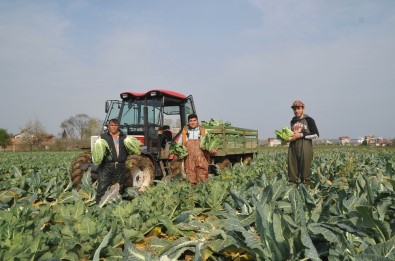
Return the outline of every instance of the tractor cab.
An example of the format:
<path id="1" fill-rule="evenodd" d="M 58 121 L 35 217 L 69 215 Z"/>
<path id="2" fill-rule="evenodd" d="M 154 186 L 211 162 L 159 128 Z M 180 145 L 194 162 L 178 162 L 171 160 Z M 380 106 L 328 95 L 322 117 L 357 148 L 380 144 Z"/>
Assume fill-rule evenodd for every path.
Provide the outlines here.
<path id="1" fill-rule="evenodd" d="M 127 92 L 120 93 L 121 100 L 112 100 L 106 101 L 105 111 L 106 115 L 103 125 L 105 131 L 109 120 L 115 118 L 119 119 L 120 129 L 128 135 L 131 135 L 140 140 L 144 145 L 142 152 L 144 154 L 149 154 L 154 158 L 157 156 L 166 156 L 165 150 L 166 142 L 173 140 L 180 133 L 182 126 L 187 125 L 187 118 L 189 114 L 195 113 L 195 109 L 192 96 L 187 96 L 183 94 L 167 90 L 152 90 L 145 93 Z"/>
<path id="2" fill-rule="evenodd" d="M 154 179 L 167 177 L 178 172 L 182 174 L 182 162 L 173 159 L 169 153 L 170 145 L 172 141 L 176 141 L 181 133 L 182 127 L 187 124 L 188 115 L 195 113 L 194 103 L 192 97 L 168 90 L 152 90 L 145 93 L 127 92 L 120 93 L 121 100 L 110 100 L 106 101 L 105 108 L 106 115 L 102 125 L 105 132 L 108 124 L 111 119 L 118 119 L 120 129 L 123 133 L 133 136 L 141 141 L 143 144 L 140 155 L 134 154 L 128 155 L 125 165 L 130 166 L 125 182 L 126 187 L 137 187 L 141 193 L 152 183 Z M 90 169 L 92 180 L 96 179 L 97 166 L 93 165 L 91 157 L 91 151 L 84 151 L 74 160 L 70 169 L 70 173 L 73 184 L 79 184 L 84 174 Z M 91 136 L 91 148 L 93 148 L 95 141 L 101 136 Z"/>

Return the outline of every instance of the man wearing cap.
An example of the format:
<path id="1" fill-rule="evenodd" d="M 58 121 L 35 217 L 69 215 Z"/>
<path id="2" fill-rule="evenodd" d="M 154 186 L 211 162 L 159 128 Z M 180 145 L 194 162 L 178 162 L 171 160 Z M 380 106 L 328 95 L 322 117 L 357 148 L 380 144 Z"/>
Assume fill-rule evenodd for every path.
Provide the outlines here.
<path id="1" fill-rule="evenodd" d="M 311 176 L 311 166 L 313 158 L 313 154 L 312 139 L 318 138 L 319 134 L 317 127 L 313 118 L 304 113 L 305 104 L 299 100 L 297 100 L 292 103 L 291 108 L 293 109 L 294 115 L 290 123 L 291 129 L 294 133 L 293 138 L 292 136 L 288 150 L 288 168 L 289 182 L 296 184 L 303 183 L 308 186 Z"/>

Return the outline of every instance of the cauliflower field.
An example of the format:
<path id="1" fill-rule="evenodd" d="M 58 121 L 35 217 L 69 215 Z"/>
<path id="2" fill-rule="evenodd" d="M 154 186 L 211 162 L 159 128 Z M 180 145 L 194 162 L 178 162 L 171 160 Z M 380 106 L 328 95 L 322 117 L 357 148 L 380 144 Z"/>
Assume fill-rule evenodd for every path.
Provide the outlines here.
<path id="1" fill-rule="evenodd" d="M 287 148 L 262 148 L 248 167 L 240 163 L 211 177 L 208 183 L 192 187 L 178 176 L 169 182 L 157 181 L 142 194 L 129 190 L 132 200 L 124 200 L 119 196 L 101 208 L 95 204 L 95 183 L 91 183 L 89 172 L 85 173 L 80 189 L 73 188 L 69 179 L 69 167 L 73 159 L 80 152 L 40 152 L 0 153 L 0 255 L 3 260 L 299 260 L 395 260 L 395 149 L 365 147 L 328 147 L 314 147 L 313 176 L 311 187 L 293 187 L 287 183 Z"/>

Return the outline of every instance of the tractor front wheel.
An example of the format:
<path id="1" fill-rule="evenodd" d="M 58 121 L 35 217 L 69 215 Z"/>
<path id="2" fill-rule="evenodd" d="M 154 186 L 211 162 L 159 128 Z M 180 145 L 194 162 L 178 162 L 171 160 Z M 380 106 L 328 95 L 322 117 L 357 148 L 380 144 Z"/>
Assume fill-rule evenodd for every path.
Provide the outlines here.
<path id="1" fill-rule="evenodd" d="M 153 183 L 154 177 L 154 167 L 153 163 L 149 158 L 142 155 L 129 155 L 126 161 L 126 165 L 129 170 L 128 174 L 125 180 L 126 187 L 136 187 L 141 192 L 145 191 L 147 187 Z"/>
<path id="2" fill-rule="evenodd" d="M 74 159 L 71 165 L 70 171 L 70 175 L 73 185 L 77 185 L 81 180 L 86 170 L 84 172 L 83 168 L 88 164 L 92 163 L 91 157 L 91 153 L 90 151 L 86 151 L 84 152 L 83 152 Z"/>

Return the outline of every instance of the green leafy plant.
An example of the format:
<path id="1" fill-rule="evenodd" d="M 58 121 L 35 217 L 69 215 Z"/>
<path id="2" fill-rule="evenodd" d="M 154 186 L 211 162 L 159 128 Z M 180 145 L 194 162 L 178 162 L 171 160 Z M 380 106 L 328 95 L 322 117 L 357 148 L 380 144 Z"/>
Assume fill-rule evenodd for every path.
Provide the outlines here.
<path id="1" fill-rule="evenodd" d="M 38 260 L 82 260 L 105 259 L 144 260 L 189 259 L 213 261 L 224 260 L 394 260 L 395 214 L 395 153 L 394 149 L 356 147 L 342 148 L 318 147 L 313 161 L 311 187 L 294 187 L 287 184 L 286 148 L 262 148 L 251 165 L 235 164 L 230 168 L 220 171 L 219 176 L 210 176 L 209 182 L 193 186 L 182 180 L 158 181 L 141 194 L 135 194 L 132 200 L 122 200 L 119 196 L 107 197 L 104 207 L 94 204 L 96 182 L 90 182 L 90 172 L 84 175 L 79 189 L 72 188 L 67 167 L 78 152 L 12 153 L 1 153 L 0 161 L 0 255 L 3 259 Z"/>
<path id="2" fill-rule="evenodd" d="M 223 140 L 220 136 L 215 134 L 207 133 L 201 138 L 200 143 L 200 148 L 207 151 L 216 150 L 222 145 L 223 141 Z"/>
<path id="3" fill-rule="evenodd" d="M 112 157 L 110 149 L 108 144 L 106 140 L 101 138 L 97 139 L 99 140 L 96 140 L 92 149 L 92 160 L 93 164 L 98 165 L 103 161 L 104 157 L 109 157 L 110 161 Z"/>
<path id="4" fill-rule="evenodd" d="M 276 137 L 281 140 L 287 142 L 291 140 L 291 138 L 294 134 L 292 130 L 287 127 L 284 127 L 280 130 L 275 130 Z"/>
<path id="5" fill-rule="evenodd" d="M 177 157 L 181 159 L 185 158 L 188 154 L 187 148 L 181 144 L 179 144 L 175 142 L 171 142 L 170 145 L 169 150 L 169 154 L 173 154 L 178 156 Z"/>
<path id="6" fill-rule="evenodd" d="M 212 118 L 208 121 L 206 121 L 202 120 L 201 123 L 204 127 L 222 126 L 231 126 L 231 123 L 228 121 L 225 122 L 221 119 L 215 120 Z"/>
<path id="7" fill-rule="evenodd" d="M 124 140 L 124 144 L 128 152 L 128 153 L 140 155 L 141 153 L 140 147 L 143 145 L 139 140 L 132 136 L 128 135 Z"/>

